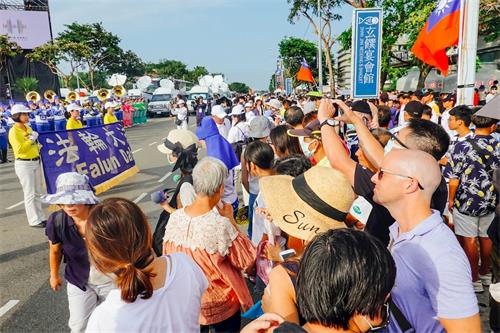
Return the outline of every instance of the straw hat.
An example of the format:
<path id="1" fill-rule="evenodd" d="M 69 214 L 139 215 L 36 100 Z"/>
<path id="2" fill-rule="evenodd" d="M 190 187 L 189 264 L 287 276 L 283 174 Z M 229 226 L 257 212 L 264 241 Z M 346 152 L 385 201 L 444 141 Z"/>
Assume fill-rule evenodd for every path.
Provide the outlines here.
<path id="1" fill-rule="evenodd" d="M 328 230 L 346 227 L 344 221 L 355 197 L 354 193 L 347 179 L 338 170 L 317 166 L 310 169 L 303 174 L 295 178 L 284 175 L 265 177 L 259 181 L 260 189 L 267 207 L 273 218 L 273 223 L 292 236 L 304 240 L 310 240 L 318 234 Z"/>

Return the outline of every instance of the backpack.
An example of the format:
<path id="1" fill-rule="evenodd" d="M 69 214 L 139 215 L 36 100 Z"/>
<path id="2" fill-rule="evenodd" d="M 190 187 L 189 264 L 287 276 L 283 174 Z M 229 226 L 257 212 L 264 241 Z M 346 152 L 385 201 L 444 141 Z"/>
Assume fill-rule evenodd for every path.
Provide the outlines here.
<path id="1" fill-rule="evenodd" d="M 239 162 L 241 162 L 241 158 L 242 154 L 246 147 L 248 143 L 248 139 L 240 128 L 236 126 L 238 129 L 243 135 L 244 139 L 233 143 L 231 143 L 231 145 L 234 151 Z"/>

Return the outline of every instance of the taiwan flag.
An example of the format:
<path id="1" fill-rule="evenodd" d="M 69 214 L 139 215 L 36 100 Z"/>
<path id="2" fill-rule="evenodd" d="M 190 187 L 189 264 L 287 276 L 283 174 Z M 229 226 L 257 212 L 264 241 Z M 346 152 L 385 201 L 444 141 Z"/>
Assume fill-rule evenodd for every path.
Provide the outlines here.
<path id="1" fill-rule="evenodd" d="M 460 14 L 460 0 L 439 0 L 435 9 L 431 14 L 422 30 L 421 30 L 415 43 L 410 51 L 418 58 L 424 62 L 439 69 L 444 77 L 448 75 L 448 58 L 446 54 L 446 49 L 451 46 L 457 45 L 459 38 Z"/>
<path id="2" fill-rule="evenodd" d="M 305 59 L 304 58 L 301 62 L 301 67 L 296 76 L 296 79 L 300 81 L 304 81 L 314 83 L 314 79 L 311 72 L 310 68 Z"/>

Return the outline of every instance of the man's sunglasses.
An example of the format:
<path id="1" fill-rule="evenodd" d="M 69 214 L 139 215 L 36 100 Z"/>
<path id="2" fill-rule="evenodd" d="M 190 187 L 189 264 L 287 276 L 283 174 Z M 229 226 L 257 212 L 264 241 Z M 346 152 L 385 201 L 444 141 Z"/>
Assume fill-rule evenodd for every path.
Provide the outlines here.
<path id="1" fill-rule="evenodd" d="M 419 183 L 418 179 L 409 176 L 396 173 L 395 173 L 382 168 L 378 170 L 377 175 L 379 181 L 381 181 L 383 177 L 384 173 L 390 174 L 392 175 L 410 179 L 417 181 L 417 182 L 419 189 L 424 190 L 423 186 Z"/>

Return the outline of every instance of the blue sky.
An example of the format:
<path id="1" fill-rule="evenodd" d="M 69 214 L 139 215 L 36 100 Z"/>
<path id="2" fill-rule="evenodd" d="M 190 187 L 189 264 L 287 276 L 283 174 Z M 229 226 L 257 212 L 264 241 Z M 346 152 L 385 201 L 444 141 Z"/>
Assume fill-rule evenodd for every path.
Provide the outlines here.
<path id="1" fill-rule="evenodd" d="M 245 82 L 255 89 L 267 89 L 270 77 L 276 67 L 279 41 L 286 36 L 293 36 L 313 40 L 317 39 L 305 19 L 300 19 L 294 26 L 287 21 L 289 6 L 286 0 L 101 0 L 82 0 L 69 2 L 65 0 L 50 0 L 50 9 L 54 36 L 64 29 L 64 25 L 76 21 L 81 23 L 102 22 L 105 28 L 120 37 L 122 48 L 134 50 L 143 60 L 153 62 L 163 58 L 179 60 L 185 63 L 191 68 L 197 65 L 205 66 L 210 72 L 223 72 L 228 82 L 238 81 Z M 352 8 L 345 6 L 339 10 L 344 17 L 342 21 L 334 23 L 334 35 L 337 35 L 350 25 Z"/>

